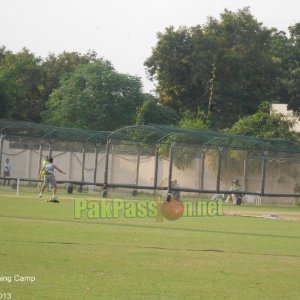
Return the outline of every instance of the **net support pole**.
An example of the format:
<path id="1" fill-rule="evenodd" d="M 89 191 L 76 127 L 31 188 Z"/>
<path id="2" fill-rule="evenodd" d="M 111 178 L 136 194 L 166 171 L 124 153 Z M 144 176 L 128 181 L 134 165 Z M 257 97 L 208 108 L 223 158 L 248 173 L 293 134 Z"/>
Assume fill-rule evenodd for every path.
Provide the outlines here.
<path id="1" fill-rule="evenodd" d="M 247 181 L 248 165 L 248 152 L 246 149 L 245 154 L 244 160 L 243 173 L 243 183 L 244 191 L 247 191 Z"/>
<path id="2" fill-rule="evenodd" d="M 99 150 L 99 146 L 96 142 L 95 147 L 95 163 L 94 172 L 94 176 L 93 181 L 95 185 L 96 183 L 97 178 L 97 174 L 98 158 Z"/>
<path id="3" fill-rule="evenodd" d="M 53 138 L 52 140 L 48 139 L 49 146 L 48 150 L 49 148 L 49 157 L 52 157 L 52 147 L 54 142 Z"/>
<path id="4" fill-rule="evenodd" d="M 81 179 L 82 183 L 84 182 L 85 178 L 85 173 L 84 175 L 85 171 L 84 173 L 85 169 L 85 165 L 86 153 L 86 146 L 87 145 L 83 144 L 82 157 L 82 166 L 81 175 Z"/>
<path id="5" fill-rule="evenodd" d="M 158 180 L 158 168 L 159 152 L 159 145 L 156 145 L 155 150 L 155 160 L 154 177 L 154 193 L 156 193 Z"/>
<path id="6" fill-rule="evenodd" d="M 106 198 L 107 196 L 108 186 L 108 176 L 109 160 L 109 154 L 111 139 L 107 140 L 106 148 L 105 161 L 104 176 L 103 193 L 103 197 Z"/>
<path id="7" fill-rule="evenodd" d="M 262 169 L 261 184 L 260 192 L 263 197 L 265 190 L 265 181 L 266 175 L 267 161 L 267 157 L 268 153 L 266 150 L 263 155 L 262 165 Z"/>
<path id="8" fill-rule="evenodd" d="M 2 169 L 2 159 L 3 151 L 3 147 L 5 136 L 6 135 L 2 134 L 0 136 L 0 173 Z"/>
<path id="9" fill-rule="evenodd" d="M 218 149 L 218 160 L 217 171 L 216 188 L 216 192 L 219 193 L 220 189 L 220 180 L 221 176 L 222 162 L 222 157 L 223 149 L 224 148 L 220 147 Z"/>
<path id="10" fill-rule="evenodd" d="M 32 170 L 31 171 L 32 161 L 32 142 L 30 139 L 29 144 L 28 154 L 27 167 L 27 177 L 30 178 L 31 178 Z"/>
<path id="11" fill-rule="evenodd" d="M 138 145 L 136 145 L 137 151 L 137 158 L 136 171 L 136 175 L 135 184 L 137 188 L 139 180 L 139 176 L 140 160 L 140 150 Z M 132 193 L 133 196 L 137 196 L 137 189 L 135 188 Z"/>
<path id="12" fill-rule="evenodd" d="M 39 176 L 41 169 L 42 160 L 43 148 L 43 142 L 44 144 L 43 140 L 41 140 L 39 148 L 39 155 L 38 170 L 38 176 Z"/>
<path id="13" fill-rule="evenodd" d="M 200 181 L 200 189 L 203 190 L 204 188 L 204 181 L 205 165 L 205 156 L 206 148 L 202 148 L 200 153 L 201 157 L 200 162 L 201 166 Z"/>
<path id="14" fill-rule="evenodd" d="M 172 188 L 172 183 L 173 165 L 173 157 L 174 155 L 173 150 L 175 143 L 176 142 L 172 142 L 169 151 L 169 165 L 168 182 L 168 188 L 167 197 L 167 201 L 169 201 L 171 200 Z"/>

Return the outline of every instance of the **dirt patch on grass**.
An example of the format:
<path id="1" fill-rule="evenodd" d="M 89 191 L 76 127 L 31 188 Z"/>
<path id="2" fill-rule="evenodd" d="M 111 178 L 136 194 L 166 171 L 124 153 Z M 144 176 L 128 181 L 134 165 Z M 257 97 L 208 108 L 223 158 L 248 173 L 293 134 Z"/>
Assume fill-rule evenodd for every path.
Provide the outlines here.
<path id="1" fill-rule="evenodd" d="M 246 211 L 248 210 L 240 211 L 242 210 L 236 211 L 234 210 L 224 211 L 224 215 L 231 216 L 250 217 L 263 218 L 275 220 L 281 220 L 296 221 L 300 221 L 300 212 L 296 212 L 276 211 Z"/>

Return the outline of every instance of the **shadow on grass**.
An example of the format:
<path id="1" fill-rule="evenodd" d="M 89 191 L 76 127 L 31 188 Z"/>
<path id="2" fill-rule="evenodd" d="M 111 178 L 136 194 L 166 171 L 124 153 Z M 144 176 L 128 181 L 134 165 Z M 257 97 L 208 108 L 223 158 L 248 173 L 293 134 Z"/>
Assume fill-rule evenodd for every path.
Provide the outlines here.
<path id="1" fill-rule="evenodd" d="M 6 218 L 37 221 L 54 222 L 59 222 L 73 224 L 77 223 L 78 224 L 102 225 L 107 226 L 114 226 L 129 227 L 138 228 L 157 229 L 175 231 L 179 231 L 211 233 L 222 234 L 235 235 L 246 236 L 275 238 L 294 239 L 300 239 L 300 236 L 293 236 L 273 234 L 256 233 L 242 232 L 229 231 L 219 230 L 199 229 L 187 228 L 182 228 L 178 227 L 174 228 L 161 226 L 154 226 L 142 224 L 130 224 L 107 222 L 92 221 L 78 220 L 66 220 L 58 219 L 36 218 L 32 218 L 17 216 L 12 216 L 0 215 L 0 218 Z"/>
<path id="2" fill-rule="evenodd" d="M 142 246 L 138 245 L 110 244 L 104 244 L 112 247 L 119 248 L 121 247 L 126 248 L 145 249 L 154 250 L 173 251 L 196 252 L 213 252 L 227 254 L 253 255 L 257 255 L 275 257 L 288 257 L 299 258 L 300 255 L 284 254 L 265 253 L 253 252 L 231 251 L 227 251 L 216 249 L 201 249 L 179 248 L 173 248 L 157 246 Z M 7 240 L 3 240 L 0 244 L 4 242 L 13 243 L 18 243 L 25 244 L 23 243 L 32 244 L 45 244 L 68 245 L 75 245 L 82 246 L 80 245 L 89 246 L 97 246 L 100 244 L 94 243 L 95 244 L 87 243 L 66 242 L 50 241 L 31 241 L 29 240 L 25 241 Z M 104 242 L 101 242 L 102 247 Z"/>

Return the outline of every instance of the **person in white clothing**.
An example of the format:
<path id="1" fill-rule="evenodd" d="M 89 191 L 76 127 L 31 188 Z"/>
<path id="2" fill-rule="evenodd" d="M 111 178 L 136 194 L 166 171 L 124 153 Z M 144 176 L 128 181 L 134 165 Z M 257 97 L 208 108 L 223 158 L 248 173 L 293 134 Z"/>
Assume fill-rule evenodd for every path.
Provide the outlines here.
<path id="1" fill-rule="evenodd" d="M 232 185 L 229 190 L 232 191 L 239 191 L 241 187 L 240 184 L 239 180 L 237 179 L 233 181 L 232 180 Z M 233 204 L 237 204 L 237 195 L 235 194 L 229 194 L 226 199 L 225 202 L 228 203 L 231 198 L 233 203 Z"/>
<path id="2" fill-rule="evenodd" d="M 39 197 L 42 197 L 42 194 L 47 186 L 48 186 L 50 183 L 53 189 L 53 196 L 51 200 L 49 201 L 54 202 L 58 202 L 57 198 L 56 197 L 57 185 L 55 177 L 54 172 L 55 169 L 61 173 L 65 175 L 66 175 L 66 173 L 57 167 L 53 162 L 53 158 L 49 156 L 48 163 L 42 168 L 42 172 L 44 168 L 45 174 L 44 181 Z"/>
<path id="3" fill-rule="evenodd" d="M 5 162 L 3 171 L 4 179 L 4 185 L 6 185 L 6 181 L 9 186 L 10 184 L 10 180 L 11 179 L 7 179 L 7 177 L 9 178 L 11 173 L 11 169 L 12 169 L 11 167 L 10 160 L 7 158 Z"/>

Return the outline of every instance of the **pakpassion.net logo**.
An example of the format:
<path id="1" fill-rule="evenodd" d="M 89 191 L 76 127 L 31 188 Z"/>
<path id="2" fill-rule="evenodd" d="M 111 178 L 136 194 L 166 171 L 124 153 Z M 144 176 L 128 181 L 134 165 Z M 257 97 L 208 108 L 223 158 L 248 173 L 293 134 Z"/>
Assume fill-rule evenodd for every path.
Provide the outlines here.
<path id="1" fill-rule="evenodd" d="M 154 218 L 158 221 L 162 221 L 164 218 L 168 220 L 176 220 L 182 217 L 192 217 L 219 216 L 223 215 L 223 200 L 207 200 L 209 201 L 202 200 L 180 201 L 179 200 L 161 201 L 159 198 L 154 200 L 135 200 L 113 199 L 108 199 L 104 198 L 99 200 L 93 201 L 81 198 L 79 199 L 74 199 L 74 219 L 77 220 L 88 219 L 92 220 L 97 219 L 114 219 L 122 217 L 129 218 Z"/>

